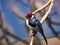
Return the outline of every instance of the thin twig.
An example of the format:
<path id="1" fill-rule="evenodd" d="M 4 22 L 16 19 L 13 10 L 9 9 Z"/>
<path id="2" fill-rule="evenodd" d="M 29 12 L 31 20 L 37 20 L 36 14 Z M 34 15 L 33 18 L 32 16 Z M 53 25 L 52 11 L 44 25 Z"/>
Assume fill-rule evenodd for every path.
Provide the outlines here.
<path id="1" fill-rule="evenodd" d="M 55 3 L 51 1 L 51 2 L 50 6 L 48 10 L 42 18 L 40 22 L 43 23 L 50 13 L 54 4 L 52 3 Z"/>
<path id="2" fill-rule="evenodd" d="M 35 40 L 35 38 L 37 31 L 33 31 L 31 35 L 30 44 L 31 45 L 33 45 Z"/>
<path id="3" fill-rule="evenodd" d="M 33 14 L 37 14 L 35 13 L 39 12 L 45 8 L 50 5 L 51 1 L 47 1 L 49 2 L 46 4 L 42 7 L 41 7 L 36 10 L 31 13 Z"/>
<path id="4" fill-rule="evenodd" d="M 34 45 L 33 44 L 35 37 L 36 36 L 32 36 L 31 38 L 30 45 Z"/>

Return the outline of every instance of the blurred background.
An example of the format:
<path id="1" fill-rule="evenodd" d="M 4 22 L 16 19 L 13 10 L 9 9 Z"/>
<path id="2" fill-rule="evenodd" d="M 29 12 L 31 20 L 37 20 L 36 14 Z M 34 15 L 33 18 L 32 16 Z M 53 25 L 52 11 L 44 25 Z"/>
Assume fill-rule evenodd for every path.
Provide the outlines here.
<path id="1" fill-rule="evenodd" d="M 49 1 L 50 0 L 33 0 L 35 1 L 31 0 L 34 2 L 32 2 L 29 0 L 0 0 L 0 45 L 29 45 L 30 33 L 29 34 L 30 30 L 25 26 L 25 16 L 29 13 L 30 13 L 35 10 L 39 8 L 40 7 L 41 7 Z M 48 41 L 48 45 L 60 45 L 60 7 L 59 3 L 60 5 L 60 0 L 54 0 L 54 4 L 53 8 L 51 12 L 45 21 L 42 25 L 44 32 L 45 35 Z M 39 33 L 37 33 L 34 45 L 46 45 L 44 40 L 41 34 Z M 36 14 L 36 16 L 39 20 L 43 17 L 41 16 L 45 16 L 44 15 L 49 7 Z"/>

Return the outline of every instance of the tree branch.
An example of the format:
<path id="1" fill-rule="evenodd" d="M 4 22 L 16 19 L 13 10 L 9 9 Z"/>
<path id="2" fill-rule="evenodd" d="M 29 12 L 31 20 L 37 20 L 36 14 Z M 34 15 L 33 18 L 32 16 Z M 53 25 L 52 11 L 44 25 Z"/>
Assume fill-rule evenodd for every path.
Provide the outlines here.
<path id="1" fill-rule="evenodd" d="M 32 14 L 35 14 L 39 12 L 45 8 L 50 5 L 51 1 L 48 1 L 48 3 L 44 5 L 44 6 L 39 8 L 32 12 Z"/>
<path id="2" fill-rule="evenodd" d="M 48 10 L 42 18 L 40 22 L 43 23 L 50 13 L 54 4 L 54 2 L 52 0 L 50 6 Z"/>

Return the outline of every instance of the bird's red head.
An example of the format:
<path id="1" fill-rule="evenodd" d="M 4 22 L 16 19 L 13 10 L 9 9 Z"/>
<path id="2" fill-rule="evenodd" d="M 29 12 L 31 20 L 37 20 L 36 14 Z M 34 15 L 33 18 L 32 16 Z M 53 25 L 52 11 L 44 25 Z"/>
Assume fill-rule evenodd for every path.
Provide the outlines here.
<path id="1" fill-rule="evenodd" d="M 28 13 L 26 17 L 27 18 L 31 19 L 29 18 L 31 18 L 33 14 L 32 13 Z"/>

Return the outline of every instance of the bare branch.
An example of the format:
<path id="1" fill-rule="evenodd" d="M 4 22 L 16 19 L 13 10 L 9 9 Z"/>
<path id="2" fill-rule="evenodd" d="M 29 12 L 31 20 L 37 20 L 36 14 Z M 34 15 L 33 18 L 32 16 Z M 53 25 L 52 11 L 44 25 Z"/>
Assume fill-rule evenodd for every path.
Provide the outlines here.
<path id="1" fill-rule="evenodd" d="M 30 45 L 34 45 L 33 44 L 35 37 L 33 35 L 31 38 Z"/>
<path id="2" fill-rule="evenodd" d="M 31 37 L 30 40 L 30 45 L 34 45 L 36 35 L 37 31 L 32 31 Z"/>
<path id="3" fill-rule="evenodd" d="M 50 6 L 48 10 L 42 18 L 40 22 L 43 23 L 50 13 L 54 4 L 55 3 L 51 1 L 51 2 Z"/>
<path id="4" fill-rule="evenodd" d="M 35 13 L 39 12 L 45 8 L 49 5 L 50 5 L 51 1 L 47 1 L 49 2 L 46 4 L 42 7 L 41 7 L 36 10 L 31 13 L 33 14 L 37 14 Z"/>

